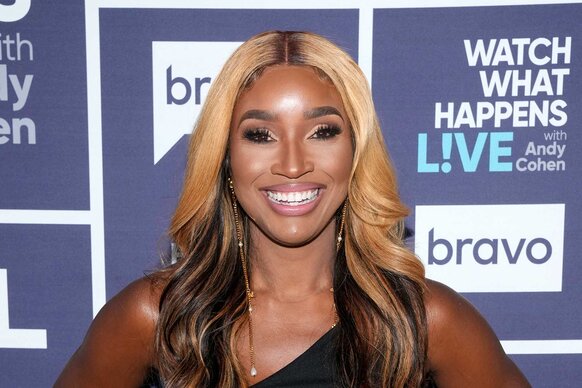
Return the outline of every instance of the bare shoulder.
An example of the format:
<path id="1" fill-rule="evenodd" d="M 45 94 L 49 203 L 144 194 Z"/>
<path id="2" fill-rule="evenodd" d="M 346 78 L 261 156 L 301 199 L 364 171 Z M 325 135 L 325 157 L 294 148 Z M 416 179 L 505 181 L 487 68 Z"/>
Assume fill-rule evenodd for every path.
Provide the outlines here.
<path id="1" fill-rule="evenodd" d="M 69 361 L 55 385 L 57 387 L 72 387 L 81 386 L 86 387 L 99 386 L 118 387 L 138 386 L 142 381 L 147 370 L 153 364 L 153 348 L 160 296 L 164 286 L 164 282 L 159 276 L 151 276 L 142 278 L 130 284 L 106 304 L 100 311 L 92 323 L 82 344 Z"/>
<path id="2" fill-rule="evenodd" d="M 433 373 L 439 387 L 456 387 L 460 386 L 483 387 L 530 387 L 529 383 L 505 353 L 497 337 L 487 322 L 469 302 L 450 288 L 438 282 L 427 280 L 428 289 L 425 296 L 428 326 L 429 343 L 428 356 L 429 367 Z"/>

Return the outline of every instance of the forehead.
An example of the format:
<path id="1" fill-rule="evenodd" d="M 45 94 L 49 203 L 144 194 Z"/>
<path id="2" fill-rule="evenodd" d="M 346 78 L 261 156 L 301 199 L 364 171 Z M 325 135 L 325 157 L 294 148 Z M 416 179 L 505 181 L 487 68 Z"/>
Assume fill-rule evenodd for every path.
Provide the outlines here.
<path id="1" fill-rule="evenodd" d="M 253 82 L 250 87 L 243 91 L 239 97 L 235 106 L 235 114 L 247 109 L 268 109 L 281 100 L 299 100 L 302 104 L 314 106 L 319 105 L 331 105 L 343 111 L 343 105 L 339 93 L 330 81 L 321 77 L 316 70 L 307 66 L 277 65 L 266 68 L 258 79 Z"/>

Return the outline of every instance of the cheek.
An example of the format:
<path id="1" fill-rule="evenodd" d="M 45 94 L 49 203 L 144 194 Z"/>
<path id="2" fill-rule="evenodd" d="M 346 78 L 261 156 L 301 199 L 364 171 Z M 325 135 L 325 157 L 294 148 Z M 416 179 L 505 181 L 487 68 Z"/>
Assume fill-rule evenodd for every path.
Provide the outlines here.
<path id="1" fill-rule="evenodd" d="M 343 142 L 329 152 L 319 154 L 324 156 L 319 157 L 320 166 L 336 183 L 345 185 L 345 189 L 347 192 L 347 186 L 351 172 L 353 159 L 353 153 L 351 141 L 347 142 Z"/>
<path id="2" fill-rule="evenodd" d="M 268 171 L 270 163 L 270 156 L 264 152 L 258 153 L 256 147 L 249 146 L 238 142 L 232 142 L 230 145 L 230 170 L 237 189 L 237 193 L 250 189 L 250 185 L 261 175 Z"/>

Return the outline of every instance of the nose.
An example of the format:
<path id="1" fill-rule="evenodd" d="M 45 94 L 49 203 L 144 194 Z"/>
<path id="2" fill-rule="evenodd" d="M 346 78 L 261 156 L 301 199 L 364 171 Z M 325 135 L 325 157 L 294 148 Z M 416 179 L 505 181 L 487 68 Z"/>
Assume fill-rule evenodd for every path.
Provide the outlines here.
<path id="1" fill-rule="evenodd" d="M 291 179 L 296 179 L 314 170 L 314 164 L 312 158 L 306 150 L 304 145 L 299 141 L 287 141 L 281 143 L 276 160 L 274 162 L 271 168 L 272 174 L 284 176 Z"/>

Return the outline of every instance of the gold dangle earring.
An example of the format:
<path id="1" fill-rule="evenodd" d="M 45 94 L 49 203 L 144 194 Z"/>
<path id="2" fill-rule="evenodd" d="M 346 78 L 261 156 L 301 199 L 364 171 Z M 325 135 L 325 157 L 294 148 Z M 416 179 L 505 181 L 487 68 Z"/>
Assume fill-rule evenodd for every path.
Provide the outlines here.
<path id="1" fill-rule="evenodd" d="M 336 241 L 336 254 L 339 253 L 340 248 L 343 240 L 343 233 L 345 225 L 345 219 L 347 208 L 348 200 L 346 199 L 343 205 L 341 213 L 340 224 Z M 333 309 L 334 317 L 334 321 L 331 327 L 332 329 L 336 326 L 339 321 L 339 318 L 335 302 L 335 297 L 334 295 Z M 333 287 L 329 289 L 333 295 L 334 293 L 334 289 Z"/>
<path id="2" fill-rule="evenodd" d="M 247 261 L 244 250 L 242 228 L 239 219 L 237 201 L 232 180 L 229 176 L 228 183 L 230 191 L 233 210 L 235 223 L 237 241 L 238 243 L 239 255 L 241 259 L 248 307 L 248 323 L 249 351 L 251 368 L 250 370 L 250 374 L 253 378 L 258 374 L 255 366 L 255 358 L 253 334 L 252 321 L 252 301 L 254 295 L 250 288 L 249 276 L 248 275 Z"/>
<path id="3" fill-rule="evenodd" d="M 339 252 L 339 250 L 343 240 L 343 234 L 345 223 L 345 219 L 347 207 L 347 199 L 346 199 L 343 205 L 341 215 L 340 225 L 336 242 L 336 252 Z"/>

